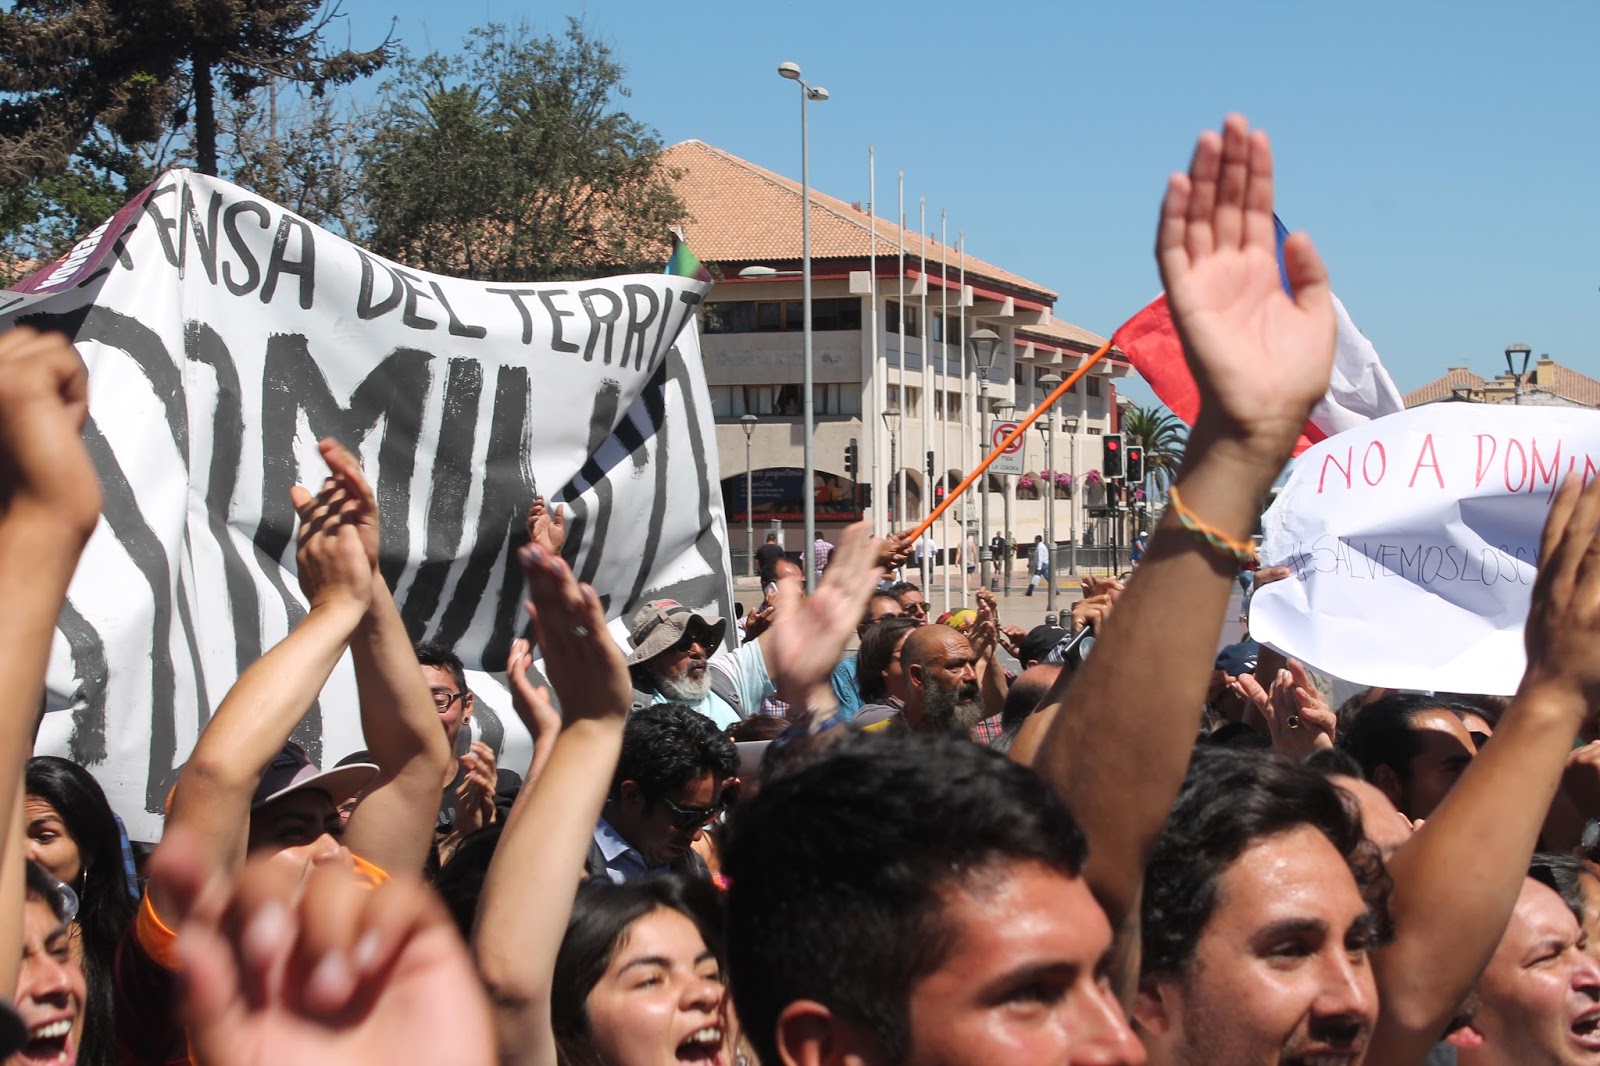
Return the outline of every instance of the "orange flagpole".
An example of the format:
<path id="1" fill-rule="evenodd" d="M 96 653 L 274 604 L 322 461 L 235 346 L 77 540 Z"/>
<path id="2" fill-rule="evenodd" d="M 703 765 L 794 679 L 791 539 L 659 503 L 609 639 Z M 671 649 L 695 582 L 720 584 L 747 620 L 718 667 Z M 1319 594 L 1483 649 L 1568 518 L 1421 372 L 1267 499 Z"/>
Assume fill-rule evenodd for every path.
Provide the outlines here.
<path id="1" fill-rule="evenodd" d="M 946 509 L 983 475 L 990 465 L 1027 431 L 1033 423 L 1080 380 L 1112 347 L 1112 341 L 1108 340 L 1052 391 L 1052 393 L 1030 413 L 998 444 L 993 447 L 978 467 L 963 479 L 926 518 L 906 535 L 913 542 L 927 531 Z"/>

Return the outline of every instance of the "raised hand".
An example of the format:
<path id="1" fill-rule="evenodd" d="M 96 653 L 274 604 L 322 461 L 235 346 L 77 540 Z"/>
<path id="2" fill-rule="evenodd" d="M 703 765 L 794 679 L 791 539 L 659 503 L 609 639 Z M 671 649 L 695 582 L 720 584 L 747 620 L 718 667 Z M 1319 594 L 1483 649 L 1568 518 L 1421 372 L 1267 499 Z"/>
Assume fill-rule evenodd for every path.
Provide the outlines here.
<path id="1" fill-rule="evenodd" d="M 1552 503 L 1541 538 L 1540 564 L 1534 584 L 1525 632 L 1527 667 L 1518 693 L 1558 700 L 1582 719 L 1584 739 L 1594 740 L 1600 735 L 1595 716 L 1600 707 L 1600 530 L 1600 478 L 1583 487 L 1581 478 L 1568 476 Z"/>
<path id="2" fill-rule="evenodd" d="M 865 523 L 856 523 L 845 530 L 813 595 L 804 597 L 802 581 L 797 574 L 778 581 L 776 621 L 761 639 L 768 670 L 782 699 L 797 708 L 833 700 L 828 680 L 882 575 L 882 543 L 871 538 Z"/>
<path id="3" fill-rule="evenodd" d="M 1264 689 L 1252 674 L 1244 674 L 1233 680 L 1234 690 L 1255 706 L 1267 723 L 1275 750 L 1296 758 L 1302 758 L 1318 748 L 1333 747 L 1336 737 L 1337 715 L 1316 687 L 1300 662 L 1290 659 L 1286 668 L 1277 671 L 1269 689 Z"/>
<path id="4" fill-rule="evenodd" d="M 1287 457 L 1312 406 L 1324 395 L 1330 379 L 1336 331 L 1327 273 L 1308 236 L 1299 232 L 1285 240 L 1282 259 L 1294 297 L 1285 294 L 1278 265 L 1273 208 L 1272 154 L 1265 132 L 1250 130 L 1243 116 L 1229 115 L 1220 134 L 1208 130 L 1199 136 L 1187 175 L 1174 174 L 1168 182 L 1155 248 L 1173 317 L 1202 398 L 1196 433 L 1237 439 L 1259 448 L 1262 459 L 1278 463 Z"/>
<path id="5" fill-rule="evenodd" d="M 469 752 L 461 757 L 460 762 L 465 774 L 456 791 L 457 828 L 462 836 L 467 835 L 495 822 L 495 807 L 494 800 L 497 783 L 496 761 L 492 749 L 481 740 L 474 740 L 471 745 Z"/>
<path id="6" fill-rule="evenodd" d="M 346 604 L 358 607 L 363 614 L 372 600 L 373 565 L 365 547 L 359 524 L 362 505 L 346 485 L 329 478 L 315 498 L 301 485 L 290 489 L 292 503 L 299 517 L 296 558 L 299 582 L 313 609 L 323 605 Z"/>
<path id="7" fill-rule="evenodd" d="M 101 495 L 97 477 L 80 436 L 88 414 L 88 378 L 84 364 L 66 337 L 58 333 L 41 333 L 20 324 L 0 335 L 0 505 L 5 513 L 32 508 L 82 543 L 94 530 L 100 513 Z"/>
<path id="8" fill-rule="evenodd" d="M 319 451 L 330 468 L 332 482 L 343 490 L 349 503 L 342 520 L 354 526 L 359 534 L 373 572 L 377 572 L 381 542 L 377 499 L 360 466 L 359 459 L 334 438 L 328 437 L 319 441 Z"/>
<path id="9" fill-rule="evenodd" d="M 526 608 L 534 623 L 535 641 L 543 655 L 545 671 L 560 698 L 565 720 L 627 714 L 632 704 L 632 686 L 622 651 L 607 632 L 605 616 L 593 587 L 578 583 L 563 559 L 531 543 L 518 552 L 527 582 L 529 597 Z"/>
<path id="10" fill-rule="evenodd" d="M 551 554 L 560 555 L 566 538 L 566 521 L 562 505 L 558 503 L 552 508 L 548 508 L 543 495 L 534 497 L 526 517 L 526 529 L 530 542 Z"/>
<path id="11" fill-rule="evenodd" d="M 207 867 L 201 850 L 179 829 L 166 838 L 151 861 L 156 875 L 196 902 L 179 930 L 178 949 L 186 994 L 183 1010 L 194 1056 L 202 1066 L 252 1066 L 272 1062 L 312 1066 L 383 1066 L 397 1062 L 484 1066 L 496 1060 L 489 1007 L 464 944 L 430 890 L 418 882 L 397 880 L 373 889 L 359 882 L 348 865 L 313 865 L 302 883 L 299 872 L 263 859 L 251 864 L 229 883 Z"/>

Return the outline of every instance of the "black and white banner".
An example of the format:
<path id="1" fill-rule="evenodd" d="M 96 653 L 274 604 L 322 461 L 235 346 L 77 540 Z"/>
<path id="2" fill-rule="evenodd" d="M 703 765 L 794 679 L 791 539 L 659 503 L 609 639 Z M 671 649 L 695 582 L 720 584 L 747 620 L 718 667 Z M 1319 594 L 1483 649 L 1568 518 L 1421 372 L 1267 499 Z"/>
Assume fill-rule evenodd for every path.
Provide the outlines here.
<path id="1" fill-rule="evenodd" d="M 501 689 L 480 671 L 502 671 L 509 643 L 522 626 L 520 572 L 513 561 L 533 494 L 569 505 L 568 560 L 603 595 L 614 630 L 645 600 L 665 596 L 728 615 L 731 591 L 716 449 L 694 315 L 708 284 L 660 273 L 586 282 L 496 285 L 423 274 L 380 258 L 230 184 L 188 172 L 170 171 L 56 264 L 0 295 L 0 330 L 18 321 L 72 335 L 90 370 L 90 418 L 84 436 L 105 490 L 104 514 L 71 586 L 53 650 L 39 752 L 62 754 L 93 769 L 135 839 L 156 839 L 163 801 L 196 736 L 239 673 L 305 615 L 294 573 L 291 484 L 319 485 L 326 475 L 315 442 L 331 434 L 358 451 L 381 504 L 383 570 L 412 634 L 451 645 L 466 662 L 481 702 L 477 726 L 513 770 L 524 766 L 530 749 Z M 296 736 L 327 765 L 361 745 L 353 679 L 343 663 Z"/>

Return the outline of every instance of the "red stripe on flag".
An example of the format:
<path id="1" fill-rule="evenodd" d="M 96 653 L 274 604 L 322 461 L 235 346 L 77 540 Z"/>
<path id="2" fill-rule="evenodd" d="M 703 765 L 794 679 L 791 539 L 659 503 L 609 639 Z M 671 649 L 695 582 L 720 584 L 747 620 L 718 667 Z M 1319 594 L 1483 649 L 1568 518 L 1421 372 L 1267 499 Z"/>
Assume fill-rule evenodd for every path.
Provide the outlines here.
<path id="1" fill-rule="evenodd" d="M 1135 369 L 1172 413 L 1185 423 L 1192 426 L 1200 407 L 1198 388 L 1189 369 L 1178 334 L 1172 321 L 1166 297 L 1163 293 L 1116 330 L 1112 338 L 1113 342 L 1129 359 Z M 1296 456 L 1328 435 L 1308 421 L 1292 453 Z"/>

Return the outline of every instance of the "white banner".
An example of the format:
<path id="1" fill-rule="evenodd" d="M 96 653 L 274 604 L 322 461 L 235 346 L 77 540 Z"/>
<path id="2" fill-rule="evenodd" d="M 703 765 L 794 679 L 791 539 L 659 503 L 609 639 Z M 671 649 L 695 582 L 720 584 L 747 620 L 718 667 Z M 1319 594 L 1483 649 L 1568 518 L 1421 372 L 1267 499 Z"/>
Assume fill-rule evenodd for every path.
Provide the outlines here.
<path id="1" fill-rule="evenodd" d="M 163 800 L 198 732 L 243 667 L 284 636 L 306 611 L 294 575 L 291 484 L 318 485 L 326 474 L 315 443 L 330 434 L 359 452 L 380 499 L 383 570 L 411 632 L 454 648 L 471 671 L 503 671 L 508 642 L 522 629 L 520 572 L 513 561 L 533 494 L 570 506 L 567 559 L 603 595 L 614 630 L 645 600 L 663 596 L 728 615 L 732 594 L 715 444 L 694 319 L 707 283 L 658 273 L 570 283 L 486 284 L 424 274 L 376 257 L 274 205 L 217 179 L 170 171 L 63 260 L 0 296 L 0 329 L 18 321 L 71 334 L 90 369 L 91 413 L 84 435 L 105 489 L 105 512 L 72 583 L 52 657 L 39 751 L 67 756 L 93 769 L 135 839 L 156 839 Z M 363 746 L 347 659 L 295 736 L 325 765 Z M 532 750 L 502 691 L 477 672 L 477 731 L 519 771 Z"/>
<path id="2" fill-rule="evenodd" d="M 1584 409 L 1443 403 L 1394 414 L 1336 434 L 1302 453 L 1264 521 L 1263 565 L 1290 565 L 1292 577 L 1259 588 L 1251 603 L 1250 630 L 1256 638 L 1324 672 L 1362 685 L 1497 694 L 1514 693 L 1525 665 L 1523 633 L 1543 525 L 1556 489 L 1568 475 L 1592 480 L 1600 462 L 1600 412 Z"/>

